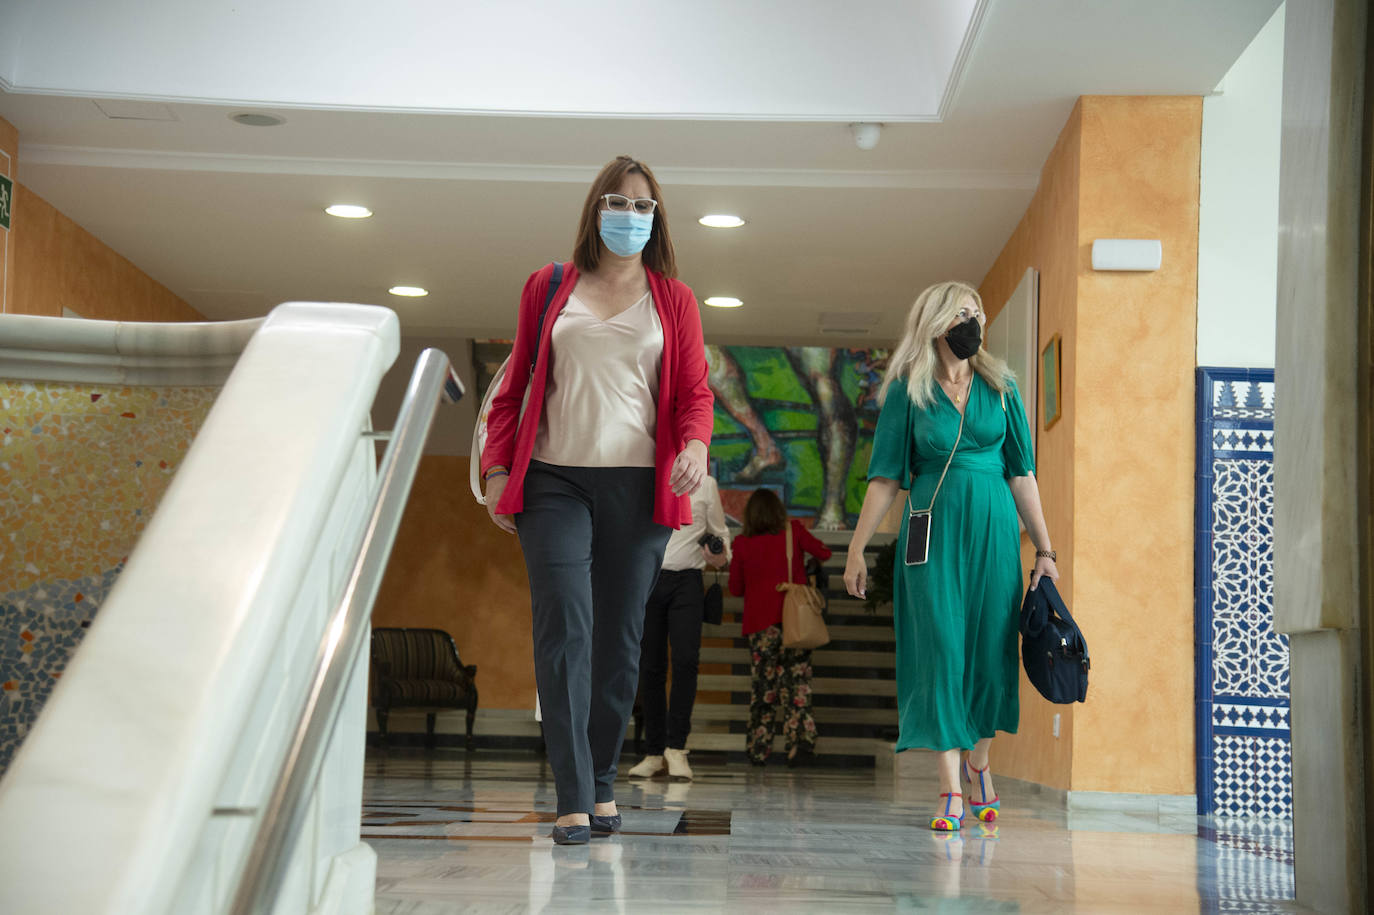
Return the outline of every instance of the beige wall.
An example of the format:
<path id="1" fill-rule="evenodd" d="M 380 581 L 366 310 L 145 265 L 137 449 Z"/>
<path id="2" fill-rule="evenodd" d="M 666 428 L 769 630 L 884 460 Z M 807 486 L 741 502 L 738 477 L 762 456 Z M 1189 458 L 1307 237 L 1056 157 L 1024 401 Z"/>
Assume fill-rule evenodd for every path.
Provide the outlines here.
<path id="1" fill-rule="evenodd" d="M 1168 794 L 1193 794 L 1193 656 L 1194 354 L 1196 323 L 1198 185 L 1202 101 L 1194 97 L 1083 97 L 1075 108 L 1042 172 L 1041 184 L 1026 214 L 979 290 L 986 302 L 1004 302 L 1028 266 L 1040 270 L 1040 344 L 1061 333 L 1063 418 L 1050 430 L 1039 429 L 1038 476 L 1062 576 L 1060 588 L 1085 630 L 1094 660 L 1087 704 L 1053 708 L 1023 681 L 1021 731 L 998 747 L 999 768 L 1008 774 L 1063 789 Z M 1165 251 L 1162 269 L 1151 273 L 1096 273 L 1090 267 L 1091 242 L 1108 237 L 1159 238 Z M 1061 714 L 1061 737 L 1051 736 L 1053 714 Z"/>

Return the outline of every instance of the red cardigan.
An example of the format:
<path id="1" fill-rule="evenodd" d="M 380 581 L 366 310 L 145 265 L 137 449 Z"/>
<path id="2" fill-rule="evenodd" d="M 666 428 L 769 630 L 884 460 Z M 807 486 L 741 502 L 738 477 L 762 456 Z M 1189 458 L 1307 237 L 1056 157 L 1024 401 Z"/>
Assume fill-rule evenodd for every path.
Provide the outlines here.
<path id="1" fill-rule="evenodd" d="M 786 546 L 784 533 L 735 537 L 731 544 L 733 553 L 729 576 L 729 589 L 731 594 L 744 597 L 742 634 L 747 635 L 781 623 L 784 594 L 775 587 L 784 581 L 806 583 L 803 553 L 809 553 L 823 561 L 831 558 L 831 551 L 797 521 L 790 520 L 793 533 L 793 558 L 791 576 L 786 578 Z"/>
<path id="2" fill-rule="evenodd" d="M 714 420 L 713 396 L 708 386 L 700 313 L 692 290 L 681 282 L 646 269 L 647 280 L 663 331 L 664 339 L 658 399 L 655 458 L 655 522 L 675 529 L 692 522 L 689 496 L 674 496 L 669 483 L 673 463 L 690 439 L 698 439 L 709 447 Z M 537 322 L 552 278 L 553 266 L 548 265 L 531 275 L 525 284 L 520 303 L 515 343 L 503 384 L 492 404 L 488 420 L 488 439 L 481 458 L 482 473 L 497 463 L 510 469 L 509 480 L 495 509 L 499 515 L 523 512 L 523 483 L 532 455 L 543 409 L 549 362 L 551 327 L 575 288 L 580 273 L 570 262 L 547 313 L 539 339 L 539 353 L 532 378 L 528 371 Z M 520 410 L 527 386 L 531 389 L 528 406 L 522 419 Z"/>

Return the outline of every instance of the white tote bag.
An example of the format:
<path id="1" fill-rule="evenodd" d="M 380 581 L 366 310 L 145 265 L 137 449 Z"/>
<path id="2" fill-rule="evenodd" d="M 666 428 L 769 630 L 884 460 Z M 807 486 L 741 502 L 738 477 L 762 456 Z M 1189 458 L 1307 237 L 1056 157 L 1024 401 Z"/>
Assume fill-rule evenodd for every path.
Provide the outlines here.
<path id="1" fill-rule="evenodd" d="M 509 355 L 496 373 L 479 407 L 473 433 L 470 455 L 470 486 L 473 496 L 479 504 L 487 505 L 482 485 L 481 472 L 482 456 L 488 439 L 488 421 L 493 402 L 505 381 L 510 367 Z M 535 344 L 529 370 L 532 379 L 539 348 L 543 324 L 549 307 L 561 283 L 564 270 L 564 264 L 554 262 L 554 270 L 536 331 Z M 528 381 L 519 415 L 522 420 L 528 404 L 530 391 Z"/>

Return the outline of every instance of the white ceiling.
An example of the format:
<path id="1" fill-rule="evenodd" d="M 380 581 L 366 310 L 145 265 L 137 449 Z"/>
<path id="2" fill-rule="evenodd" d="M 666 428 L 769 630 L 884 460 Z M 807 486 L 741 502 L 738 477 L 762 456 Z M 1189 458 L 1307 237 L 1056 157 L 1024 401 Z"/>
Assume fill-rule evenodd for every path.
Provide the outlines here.
<path id="1" fill-rule="evenodd" d="M 806 46 L 806 73 L 789 103 L 777 80 L 733 86 L 733 110 L 715 119 L 683 118 L 700 108 L 689 73 L 643 81 L 634 95 L 655 117 L 474 114 L 501 105 L 477 94 L 444 96 L 451 113 L 327 108 L 338 100 L 316 99 L 317 107 L 251 105 L 287 117 L 281 128 L 247 128 L 227 119 L 257 95 L 235 93 L 225 73 L 210 96 L 182 48 L 140 71 L 146 77 L 134 93 L 103 68 L 120 60 L 92 47 L 98 66 L 34 69 L 25 53 L 1 81 L 0 114 L 20 129 L 19 180 L 214 320 L 259 315 L 281 300 L 316 299 L 388 304 L 397 310 L 409 335 L 509 336 L 519 287 L 532 268 L 568 254 L 585 188 L 601 164 L 620 152 L 648 161 L 663 185 L 682 276 L 700 296 L 735 295 L 746 302 L 736 310 L 702 309 L 707 337 L 716 342 L 883 343 L 895 336 L 906 308 L 923 285 L 952 276 L 979 282 L 1024 212 L 1047 155 L 1078 94 L 1204 94 L 1214 87 L 1278 5 L 1278 0 L 997 0 L 942 4 L 875 2 L 813 5 L 857 11 L 852 22 L 798 16 L 781 33 L 726 14 L 741 8 L 782 14 L 780 3 L 681 4 L 697 17 L 666 56 L 679 60 L 703 29 L 755 36 L 756 62 L 798 75 L 795 43 Z M 906 121 L 888 124 L 876 149 L 864 152 L 854 145 L 842 109 L 796 113 L 817 83 L 844 82 L 857 119 L 902 100 L 890 83 L 904 72 L 891 43 L 916 15 L 954 17 L 961 8 L 973 18 L 962 69 L 951 53 L 952 83 L 915 75 Z M 124 86 L 156 120 L 110 120 L 89 96 L 100 86 Z M 78 58 L 104 19 L 69 31 L 44 30 L 42 50 L 55 60 Z M 881 315 L 870 337 L 821 335 L 819 315 L 847 310 Z M 500 36 L 507 62 L 485 76 L 498 83 L 528 55 L 518 35 Z M 321 213 L 330 202 L 363 202 L 378 214 L 367 221 L 336 220 Z M 406 52 L 386 51 L 349 60 L 356 70 L 402 66 Z M 739 212 L 749 225 L 725 232 L 696 225 L 698 215 Z M 429 298 L 398 301 L 384 291 L 395 283 L 427 286 Z M 155 35 L 171 48 L 180 21 L 168 15 Z M 414 1 L 391 5 L 409 13 L 461 6 Z M 590 73 L 609 55 L 596 46 L 579 58 Z M 933 97 L 945 107 L 939 121 L 917 119 Z M 562 88 L 586 89 L 588 73 L 569 72 Z M 875 74 L 886 88 L 868 92 L 855 72 Z M 885 36 L 856 55 L 853 34 Z M 607 34 L 625 35 L 631 18 L 619 17 Z M 188 47 L 218 47 L 188 30 Z M 46 0 L 64 14 L 79 0 Z M 177 77 L 156 90 L 150 74 Z"/>
<path id="2" fill-rule="evenodd" d="M 375 0 L 140 0 L 137 17 L 123 4 L 82 0 L 12 0 L 0 14 L 0 33 L 23 32 L 3 76 L 22 92 L 186 101 L 250 101 L 255 104 L 353 109 L 530 114 L 705 117 L 798 120 L 934 120 L 987 0 L 701 0 L 649 3 L 626 0 L 547 0 L 538 4 L 394 0 L 379 17 Z M 818 59 L 850 62 L 848 66 L 816 65 Z"/>

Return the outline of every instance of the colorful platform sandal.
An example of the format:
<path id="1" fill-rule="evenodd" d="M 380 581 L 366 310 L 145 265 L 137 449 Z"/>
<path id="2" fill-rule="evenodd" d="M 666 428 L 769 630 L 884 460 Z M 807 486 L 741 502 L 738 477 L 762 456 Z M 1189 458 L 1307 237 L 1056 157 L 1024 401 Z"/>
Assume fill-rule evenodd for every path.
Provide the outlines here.
<path id="1" fill-rule="evenodd" d="M 995 822 L 1000 814 L 1000 796 L 994 796 L 992 800 L 981 803 L 966 800 L 966 805 L 978 820 L 987 823 Z M 987 795 L 985 777 L 990 768 L 990 764 L 980 769 L 971 766 L 966 757 L 962 760 L 963 780 L 972 786 L 973 782 L 973 775 L 977 773 L 980 792 L 985 799 Z"/>
<path id="2" fill-rule="evenodd" d="M 954 792 L 940 793 L 940 797 L 946 798 L 944 814 L 933 816 L 930 822 L 930 829 L 939 832 L 956 832 L 961 828 L 964 817 L 963 812 L 956 818 L 950 812 L 953 797 L 963 797 L 962 793 Z"/>

